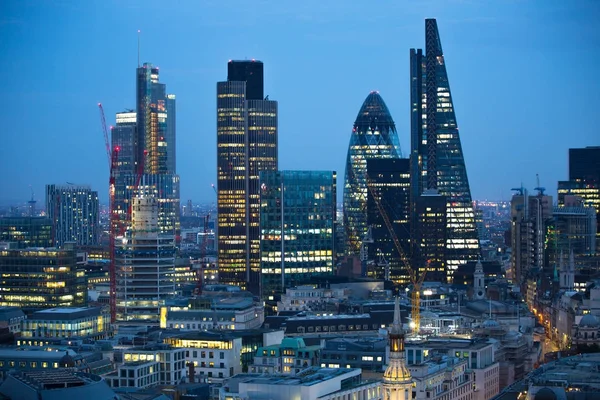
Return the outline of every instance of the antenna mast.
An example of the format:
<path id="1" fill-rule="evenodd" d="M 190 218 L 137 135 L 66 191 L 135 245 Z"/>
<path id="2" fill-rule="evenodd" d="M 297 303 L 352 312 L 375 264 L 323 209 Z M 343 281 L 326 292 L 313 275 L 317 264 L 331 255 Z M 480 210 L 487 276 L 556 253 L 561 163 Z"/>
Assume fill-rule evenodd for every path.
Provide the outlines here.
<path id="1" fill-rule="evenodd" d="M 138 38 L 137 55 L 137 59 L 138 69 L 140 66 L 140 34 L 141 32 L 138 28 L 137 34 L 138 32 Z"/>

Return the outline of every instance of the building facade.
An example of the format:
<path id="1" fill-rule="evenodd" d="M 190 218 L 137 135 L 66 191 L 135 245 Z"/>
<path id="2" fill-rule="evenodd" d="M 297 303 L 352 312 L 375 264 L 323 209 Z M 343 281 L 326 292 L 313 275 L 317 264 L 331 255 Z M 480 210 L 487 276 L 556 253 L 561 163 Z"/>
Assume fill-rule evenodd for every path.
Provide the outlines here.
<path id="1" fill-rule="evenodd" d="M 39 338 L 58 338 L 86 340 L 98 340 L 107 338 L 111 332 L 110 321 L 110 315 L 100 307 L 74 307 L 70 308 L 55 308 L 38 311 L 29 316 L 27 320 L 22 322 L 22 331 L 21 335 L 23 340 Z"/>
<path id="2" fill-rule="evenodd" d="M 261 61 L 229 61 L 228 66 L 228 80 L 217 84 L 217 161 L 218 227 L 217 232 L 219 277 L 222 283 L 237 285 L 258 295 L 260 291 L 260 194 L 259 172 L 264 171 L 276 171 L 278 167 L 278 103 L 262 96 L 263 69 Z"/>
<path id="3" fill-rule="evenodd" d="M 158 365 L 158 385 L 175 385 L 182 381 L 180 380 L 186 376 L 185 355 L 185 349 L 175 348 L 169 345 L 161 344 L 160 345 L 131 348 L 123 351 L 123 360 L 125 365 L 132 363 L 145 362 L 156 362 Z"/>
<path id="4" fill-rule="evenodd" d="M 398 283 L 407 283 L 409 278 L 406 264 L 410 263 L 411 251 L 410 204 L 410 177 L 409 160 L 401 158 L 391 158 L 387 159 L 367 159 L 367 168 L 371 186 L 377 199 L 369 193 L 367 197 L 367 225 L 370 229 L 373 243 L 368 244 L 367 259 L 378 267 L 373 275 L 367 271 L 367 275 L 377 279 L 391 280 Z M 394 233 L 401 246 L 403 254 L 399 254 L 379 207 L 383 209 L 393 228 Z M 379 267 L 383 264 L 384 268 Z"/>
<path id="5" fill-rule="evenodd" d="M 41 247 L 53 247 L 52 232 L 52 220 L 44 217 L 2 217 L 0 220 L 0 242 L 14 242 L 18 248 Z"/>
<path id="6" fill-rule="evenodd" d="M 349 145 L 346 163 L 343 199 L 343 217 L 346 239 L 346 253 L 350 255 L 359 255 L 363 240 L 368 231 L 367 216 L 368 182 L 367 160 L 382 158 L 399 158 L 401 154 L 399 142 L 395 125 L 387 106 L 378 92 L 373 91 L 367 96 L 360 109 L 353 127 Z"/>
<path id="7" fill-rule="evenodd" d="M 161 233 L 158 224 L 158 200 L 153 197 L 134 197 L 132 208 L 132 227 L 123 236 L 115 238 L 116 246 L 116 254 L 115 258 L 116 270 L 117 321 L 142 321 L 148 324 L 159 324 L 160 308 L 164 306 L 165 300 L 175 295 L 174 269 L 175 263 L 175 238 L 173 234 Z"/>
<path id="8" fill-rule="evenodd" d="M 454 271 L 446 268 L 447 224 L 447 198 L 441 195 L 435 190 L 427 190 L 416 198 L 413 215 L 415 223 L 411 226 L 414 237 L 414 243 L 412 259 L 413 267 L 421 274 L 426 271 L 426 281 L 453 282 Z"/>
<path id="9" fill-rule="evenodd" d="M 99 232 L 100 228 L 99 223 L 99 208 L 98 191 L 92 191 L 89 186 L 70 185 L 52 185 L 46 185 L 46 211 L 53 224 L 53 237 L 55 246 L 63 246 L 65 242 L 76 242 L 77 245 L 94 245 L 98 244 Z"/>
<path id="10" fill-rule="evenodd" d="M 22 308 L 26 313 L 48 308 L 59 307 L 79 307 L 87 305 L 87 280 L 83 269 L 78 268 L 76 260 L 76 254 L 74 250 L 43 249 L 33 248 L 35 249 L 11 250 L 0 250 L 0 269 L 3 275 L 0 291 L 0 306 L 13 306 Z"/>
<path id="11" fill-rule="evenodd" d="M 413 176 L 413 201 L 427 189 L 436 190 L 447 199 L 447 219 L 446 266 L 450 275 L 458 266 L 467 262 L 477 260 L 480 254 L 479 241 L 466 167 L 442 48 L 436 19 L 426 19 L 425 23 L 426 53 L 419 49 L 410 49 L 411 106 L 411 169 Z"/>
<path id="12" fill-rule="evenodd" d="M 336 198 L 336 173 L 331 171 L 265 171 L 260 174 L 261 189 L 260 194 L 260 240 L 261 292 L 263 297 L 268 298 L 273 296 L 275 301 L 288 288 L 302 283 L 314 275 L 326 276 L 334 274 L 334 265 Z"/>

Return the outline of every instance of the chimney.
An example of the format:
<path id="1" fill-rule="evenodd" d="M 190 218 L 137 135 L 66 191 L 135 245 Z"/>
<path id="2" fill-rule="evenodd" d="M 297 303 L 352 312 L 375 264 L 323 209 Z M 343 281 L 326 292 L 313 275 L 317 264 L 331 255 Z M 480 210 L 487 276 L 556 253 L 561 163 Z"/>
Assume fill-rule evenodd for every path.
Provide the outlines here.
<path id="1" fill-rule="evenodd" d="M 188 371 L 188 376 L 190 384 L 195 382 L 195 367 L 193 362 L 189 362 L 187 363 Z"/>

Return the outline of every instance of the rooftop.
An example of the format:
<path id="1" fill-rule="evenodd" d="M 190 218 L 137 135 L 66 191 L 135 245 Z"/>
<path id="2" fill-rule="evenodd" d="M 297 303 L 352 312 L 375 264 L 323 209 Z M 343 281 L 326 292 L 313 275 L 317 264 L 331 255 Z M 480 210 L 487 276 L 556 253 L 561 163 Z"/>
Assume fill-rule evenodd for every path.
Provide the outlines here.
<path id="1" fill-rule="evenodd" d="M 29 320 L 48 320 L 71 319 L 100 316 L 102 313 L 102 307 L 64 307 L 62 308 L 54 308 L 38 311 L 32 314 L 29 318 Z"/>
<path id="2" fill-rule="evenodd" d="M 309 386 L 347 374 L 360 375 L 361 368 L 325 368 L 313 367 L 306 369 L 295 376 L 287 375 L 270 375 L 246 373 L 233 376 L 241 383 L 264 384 L 271 385 L 294 385 Z"/>

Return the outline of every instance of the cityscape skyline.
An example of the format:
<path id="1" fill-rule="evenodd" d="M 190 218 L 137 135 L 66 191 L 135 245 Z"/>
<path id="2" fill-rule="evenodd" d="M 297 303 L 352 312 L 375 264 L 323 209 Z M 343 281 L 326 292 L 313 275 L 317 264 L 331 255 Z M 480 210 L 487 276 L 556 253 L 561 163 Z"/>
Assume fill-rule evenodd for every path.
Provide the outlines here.
<path id="1" fill-rule="evenodd" d="M 231 24 L 227 37 L 205 44 L 202 61 L 178 54 L 182 45 L 164 46 L 189 29 L 174 25 L 159 37 L 155 19 L 143 19 L 160 9 L 159 3 L 150 3 L 147 10 L 134 3 L 128 8 L 96 7 L 93 19 L 85 15 L 89 9 L 72 4 L 31 6 L 3 5 L 0 33 L 10 38 L 0 72 L 9 77 L 1 114 L 11 134 L 1 152 L 4 167 L 13 173 L 3 176 L 0 203 L 25 202 L 31 197 L 30 183 L 39 205 L 43 202 L 43 185 L 67 181 L 87 184 L 99 193 L 101 203 L 107 203 L 107 172 L 96 105 L 101 100 L 113 125 L 113 113 L 135 107 L 133 72 L 136 65 L 137 30 L 141 29 L 141 61 L 158 65 L 171 93 L 178 94 L 178 144 L 181 198 L 202 202 L 215 202 L 211 183 L 216 183 L 214 83 L 222 79 L 222 65 L 227 59 L 254 58 L 264 61 L 266 70 L 265 94 L 280 101 L 280 169 L 344 170 L 345 150 L 357 104 L 371 90 L 380 90 L 396 123 L 401 148 L 410 149 L 409 48 L 424 45 L 422 21 L 427 17 L 436 17 L 444 34 L 444 49 L 447 54 L 454 102 L 458 104 L 462 143 L 474 199 L 509 200 L 512 186 L 534 187 L 537 172 L 550 194 L 556 193 L 556 181 L 567 179 L 567 148 L 593 146 L 598 134 L 581 118 L 558 118 L 552 121 L 547 115 L 587 115 L 599 97 L 599 83 L 582 78 L 593 71 L 595 56 L 586 58 L 581 55 L 599 47 L 600 35 L 593 28 L 593 16 L 598 14 L 598 6 L 585 1 L 573 5 L 533 2 L 488 7 L 487 11 L 466 3 L 453 2 L 454 11 L 435 1 L 429 11 L 384 3 L 374 10 L 371 22 L 398 18 L 398 24 L 387 27 L 389 42 L 377 44 L 360 36 L 370 31 L 363 26 L 346 33 L 340 23 L 357 19 L 363 6 L 349 5 L 345 9 L 310 2 L 292 7 L 276 6 L 250 22 L 243 6 L 228 15 L 229 20 L 211 19 L 221 11 L 218 5 L 209 3 L 200 8 L 186 2 L 176 15 L 184 20 L 201 14 L 207 24 L 189 31 L 197 35 Z M 138 14 L 110 33 L 102 27 L 105 17 L 118 9 L 120 20 Z M 58 29 L 51 44 L 43 38 L 44 24 L 70 20 L 69 28 Z M 268 30 L 260 24 L 271 21 L 289 26 L 277 40 L 266 41 Z M 57 78 L 48 81 L 43 74 L 32 78 L 31 67 L 41 65 L 42 59 L 49 59 L 46 72 Z M 317 115 L 316 129 L 306 129 L 296 122 L 303 115 Z M 322 99 L 325 92 L 336 106 L 323 113 L 323 101 L 312 101 L 315 91 Z M 505 55 L 528 50 L 529 63 L 514 62 Z M 373 53 L 366 64 L 354 56 L 369 47 Z M 507 102 L 523 84 L 524 77 L 530 90 L 519 92 L 520 101 Z M 296 46 L 281 47 L 282 41 L 296 39 L 303 57 L 297 57 Z M 324 36 L 299 34 L 298 28 L 319 31 Z M 232 38 L 241 32 L 255 33 L 237 43 Z M 66 36 L 81 23 L 81 37 Z M 106 54 L 111 55 L 109 63 L 93 62 Z M 379 52 L 383 44 L 392 48 L 392 55 Z M 37 146 L 19 146 L 17 140 L 27 140 Z M 535 21 L 539 19 L 548 23 L 535 31 Z M 55 140 L 59 125 L 63 139 L 58 145 Z M 576 73 L 568 59 L 579 59 Z M 26 117 L 30 108 L 36 109 L 36 118 Z M 508 14 L 519 10 L 523 12 L 509 21 Z M 520 37 L 530 22 L 531 35 Z M 316 71 L 312 74 L 299 74 L 298 68 Z M 541 98 L 553 99 L 538 105 L 532 100 Z M 389 7 L 390 17 L 377 14 Z M 569 79 L 553 81 L 548 79 L 566 75 Z M 499 119 L 500 107 L 508 119 Z M 67 63 L 70 53 L 79 56 Z M 247 20 L 237 28 L 235 21 Z M 31 50 L 36 54 L 25 62 Z M 96 73 L 95 84 L 88 79 Z M 95 39 L 86 43 L 87 34 Z M 165 17 L 174 17 L 168 9 Z M 358 78 L 369 73 L 370 79 Z"/>

